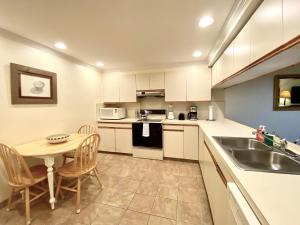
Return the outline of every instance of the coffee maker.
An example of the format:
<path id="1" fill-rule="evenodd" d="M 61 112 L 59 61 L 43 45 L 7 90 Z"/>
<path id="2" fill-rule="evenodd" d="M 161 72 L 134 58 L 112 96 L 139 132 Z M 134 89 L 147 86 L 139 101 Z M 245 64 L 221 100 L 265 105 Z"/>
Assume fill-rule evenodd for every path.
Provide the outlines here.
<path id="1" fill-rule="evenodd" d="M 197 115 L 197 106 L 191 106 L 190 108 L 190 112 L 188 114 L 188 119 L 191 120 L 198 120 Z"/>

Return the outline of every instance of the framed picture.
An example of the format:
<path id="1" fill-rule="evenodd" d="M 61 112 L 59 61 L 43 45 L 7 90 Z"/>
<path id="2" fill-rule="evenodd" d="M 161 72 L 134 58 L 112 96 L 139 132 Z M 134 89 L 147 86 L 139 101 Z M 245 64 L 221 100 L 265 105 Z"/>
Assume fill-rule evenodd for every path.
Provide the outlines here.
<path id="1" fill-rule="evenodd" d="M 38 69 L 12 63 L 10 64 L 11 70 L 11 100 L 12 104 L 57 104 L 57 80 L 56 73 L 46 71 Z"/>

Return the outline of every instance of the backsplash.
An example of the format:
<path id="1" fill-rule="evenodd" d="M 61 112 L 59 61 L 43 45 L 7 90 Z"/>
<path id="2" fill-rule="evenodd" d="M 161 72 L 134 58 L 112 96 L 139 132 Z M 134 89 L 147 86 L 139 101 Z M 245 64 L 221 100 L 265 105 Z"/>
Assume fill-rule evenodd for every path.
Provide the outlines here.
<path id="1" fill-rule="evenodd" d="M 223 90 L 214 90 L 212 93 L 212 102 L 165 102 L 163 97 L 150 97 L 138 98 L 136 103 L 126 103 L 106 104 L 103 106 L 108 107 L 123 107 L 127 109 L 127 117 L 131 118 L 135 117 L 136 110 L 147 108 L 145 109 L 166 109 L 166 111 L 171 103 L 173 106 L 175 117 L 177 119 L 179 113 L 185 113 L 186 117 L 189 111 L 191 106 L 197 106 L 198 110 L 198 119 L 208 119 L 208 106 L 212 104 L 214 107 L 214 118 L 219 119 L 224 119 L 224 95 Z"/>

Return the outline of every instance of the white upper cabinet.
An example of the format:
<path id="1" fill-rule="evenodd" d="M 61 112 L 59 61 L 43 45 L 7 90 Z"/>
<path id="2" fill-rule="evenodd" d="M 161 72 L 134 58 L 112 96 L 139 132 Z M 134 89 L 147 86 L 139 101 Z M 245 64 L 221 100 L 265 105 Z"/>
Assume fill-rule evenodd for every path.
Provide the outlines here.
<path id="1" fill-rule="evenodd" d="M 213 86 L 217 84 L 217 80 L 218 70 L 217 72 L 218 68 L 217 69 L 218 65 L 218 60 L 213 66 L 211 72 L 212 80 L 211 78 L 212 86 Z"/>
<path id="2" fill-rule="evenodd" d="M 222 71 L 222 75 L 221 73 L 222 78 L 221 79 L 223 80 L 230 76 L 234 73 L 234 42 L 232 42 L 227 48 L 224 52 L 223 54 Z"/>
<path id="3" fill-rule="evenodd" d="M 173 102 L 180 101 L 186 101 L 186 71 L 184 70 L 177 70 L 175 71 L 169 71 L 165 73 L 165 101 Z"/>
<path id="4" fill-rule="evenodd" d="M 251 48 L 250 29 L 250 24 L 246 24 L 242 30 L 240 32 L 236 38 L 234 42 L 234 72 L 237 72 L 245 67 L 250 64 L 250 52 Z"/>
<path id="5" fill-rule="evenodd" d="M 223 53 L 219 59 L 218 58 L 217 65 L 217 73 L 216 82 L 218 83 L 225 79 L 226 75 L 225 73 L 226 71 L 225 67 L 227 67 L 224 64 L 224 55 Z"/>
<path id="6" fill-rule="evenodd" d="M 133 74 L 120 74 L 120 102 L 136 102 L 136 88 L 135 75 Z"/>
<path id="7" fill-rule="evenodd" d="M 284 38 L 284 42 L 286 42 L 299 35 L 300 35 L 300 24 L 299 26 L 300 18 L 300 1 L 298 0 L 283 0 L 283 24 Z"/>
<path id="8" fill-rule="evenodd" d="M 152 90 L 165 89 L 165 81 L 164 72 L 159 72 L 161 73 L 153 73 L 149 74 L 150 80 L 150 89 Z"/>
<path id="9" fill-rule="evenodd" d="M 150 88 L 150 78 L 149 74 L 137 74 L 136 77 L 136 89 L 139 90 L 149 90 Z"/>
<path id="10" fill-rule="evenodd" d="M 264 0 L 250 20 L 251 32 L 251 60 L 252 62 L 260 58 L 281 45 L 283 41 L 282 22 L 282 0 Z"/>
<path id="11" fill-rule="evenodd" d="M 107 73 L 103 74 L 103 101 L 106 102 L 119 102 L 120 98 L 118 97 L 120 96 L 119 89 L 119 82 L 120 74 L 118 73 Z"/>
<path id="12" fill-rule="evenodd" d="M 156 73 L 138 74 L 136 76 L 136 82 L 137 90 L 152 90 L 165 89 L 164 72 L 156 72 Z"/>
<path id="13" fill-rule="evenodd" d="M 211 99 L 211 71 L 206 65 L 204 66 L 198 66 L 192 67 L 187 71 L 186 76 L 186 100 L 189 101 L 210 101 Z"/>

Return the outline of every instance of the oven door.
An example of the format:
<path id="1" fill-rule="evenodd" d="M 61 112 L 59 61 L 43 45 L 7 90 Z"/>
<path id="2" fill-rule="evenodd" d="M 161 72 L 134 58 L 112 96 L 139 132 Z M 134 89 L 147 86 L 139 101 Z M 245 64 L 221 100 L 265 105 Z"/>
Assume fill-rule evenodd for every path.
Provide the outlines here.
<path id="1" fill-rule="evenodd" d="M 143 137 L 143 123 L 139 122 L 134 122 L 136 123 L 132 123 L 132 142 L 133 146 L 140 146 L 145 147 L 158 148 L 162 149 L 163 145 L 162 136 L 162 124 L 160 123 L 149 123 L 149 137 Z"/>

